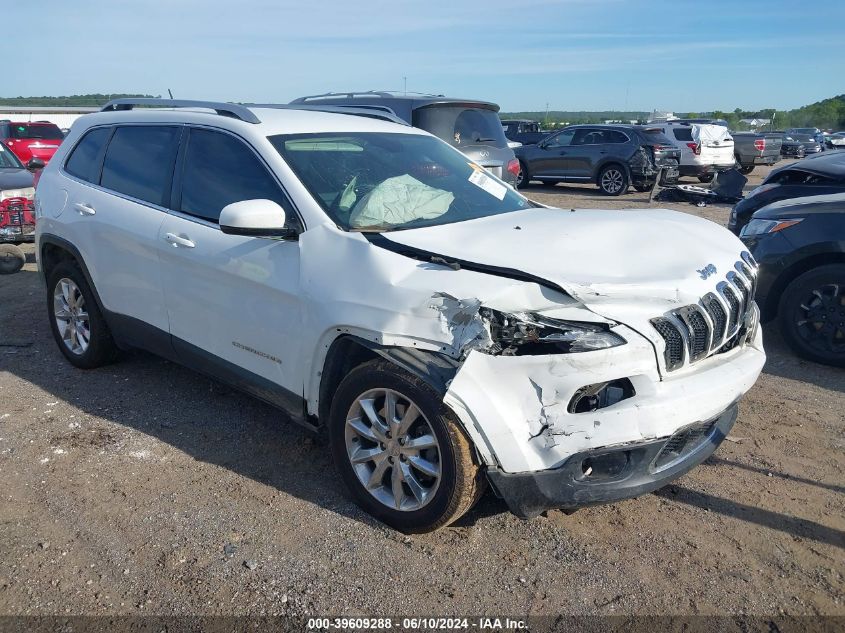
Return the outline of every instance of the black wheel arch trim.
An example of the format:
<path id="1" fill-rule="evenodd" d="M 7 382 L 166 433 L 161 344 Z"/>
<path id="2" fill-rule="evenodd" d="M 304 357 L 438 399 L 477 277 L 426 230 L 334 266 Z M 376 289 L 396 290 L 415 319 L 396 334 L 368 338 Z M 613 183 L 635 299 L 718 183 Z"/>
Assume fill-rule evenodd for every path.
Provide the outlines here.
<path id="1" fill-rule="evenodd" d="M 50 245 L 55 246 L 66 251 L 72 256 L 79 266 L 101 312 L 105 315 L 107 311 L 100 297 L 84 258 L 78 248 L 68 241 L 62 238 L 52 234 L 41 234 L 38 243 L 38 251 L 39 273 L 46 287 L 48 271 L 45 268 L 45 246 Z"/>

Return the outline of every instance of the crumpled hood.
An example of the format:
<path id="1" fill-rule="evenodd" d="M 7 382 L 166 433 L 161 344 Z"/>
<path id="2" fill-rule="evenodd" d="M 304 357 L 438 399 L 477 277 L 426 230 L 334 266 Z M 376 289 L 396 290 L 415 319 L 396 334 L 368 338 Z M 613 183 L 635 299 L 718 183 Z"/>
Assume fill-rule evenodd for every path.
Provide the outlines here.
<path id="1" fill-rule="evenodd" d="M 570 210 L 535 208 L 466 222 L 386 233 L 384 237 L 391 241 L 453 259 L 489 266 L 514 269 L 548 281 L 560 287 L 598 314 L 623 322 L 642 321 L 646 315 L 655 316 L 675 307 L 697 302 L 699 297 L 714 290 L 739 259 L 745 245 L 726 229 L 710 221 L 684 213 L 662 209 L 630 210 Z M 631 318 L 632 312 L 639 313 L 640 318 Z"/>

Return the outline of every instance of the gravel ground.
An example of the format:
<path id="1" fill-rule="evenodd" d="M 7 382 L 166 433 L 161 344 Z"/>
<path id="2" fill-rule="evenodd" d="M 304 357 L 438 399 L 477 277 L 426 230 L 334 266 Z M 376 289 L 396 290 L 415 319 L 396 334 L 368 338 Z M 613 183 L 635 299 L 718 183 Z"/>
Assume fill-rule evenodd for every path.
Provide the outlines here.
<path id="1" fill-rule="evenodd" d="M 461 523 L 432 534 L 407 537 L 373 521 L 348 500 L 324 447 L 272 408 L 188 370 L 143 353 L 129 354 L 112 367 L 82 372 L 65 363 L 51 337 L 44 310 L 45 295 L 32 260 L 20 274 L 0 278 L 0 527 L 0 614 L 334 614 L 338 615 L 553 614 L 820 614 L 845 615 L 845 372 L 795 359 L 770 327 L 765 332 L 769 359 L 760 380 L 744 400 L 732 435 L 712 458 L 673 485 L 641 498 L 567 515 L 554 511 L 530 521 L 516 519 L 489 493 Z M 562 207 L 646 207 L 643 193 L 610 200 L 588 186 L 528 188 L 529 197 Z M 725 224 L 728 207 L 674 207 Z M 757 184 L 765 169 L 758 169 L 749 185 Z"/>

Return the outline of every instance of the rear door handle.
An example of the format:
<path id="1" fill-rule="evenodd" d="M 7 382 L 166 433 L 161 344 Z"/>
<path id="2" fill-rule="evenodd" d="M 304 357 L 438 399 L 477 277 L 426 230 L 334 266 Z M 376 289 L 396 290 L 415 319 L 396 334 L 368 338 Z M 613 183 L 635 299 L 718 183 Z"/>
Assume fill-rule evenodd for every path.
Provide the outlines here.
<path id="1" fill-rule="evenodd" d="M 195 243 L 187 238 L 181 237 L 172 233 L 165 233 L 164 239 L 168 242 L 174 247 L 195 248 Z"/>
<path id="2" fill-rule="evenodd" d="M 86 215 L 90 216 L 96 213 L 95 209 L 89 205 L 84 203 L 75 203 L 74 207 L 79 214 L 84 216 Z"/>

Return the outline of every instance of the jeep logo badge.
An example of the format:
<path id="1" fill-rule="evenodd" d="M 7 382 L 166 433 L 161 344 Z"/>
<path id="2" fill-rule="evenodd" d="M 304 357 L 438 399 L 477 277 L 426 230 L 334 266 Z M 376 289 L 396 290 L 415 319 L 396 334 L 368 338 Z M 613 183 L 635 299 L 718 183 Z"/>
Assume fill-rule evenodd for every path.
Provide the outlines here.
<path id="1" fill-rule="evenodd" d="M 701 279 L 705 280 L 712 275 L 718 273 L 716 268 L 714 264 L 709 264 L 701 269 L 697 269 Z"/>

